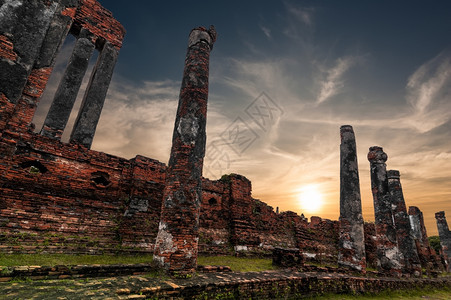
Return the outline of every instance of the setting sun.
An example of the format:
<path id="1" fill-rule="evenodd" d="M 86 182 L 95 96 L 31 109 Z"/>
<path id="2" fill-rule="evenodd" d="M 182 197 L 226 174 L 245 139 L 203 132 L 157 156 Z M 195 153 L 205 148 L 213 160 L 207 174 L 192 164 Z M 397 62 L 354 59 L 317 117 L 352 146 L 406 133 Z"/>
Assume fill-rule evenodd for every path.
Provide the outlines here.
<path id="1" fill-rule="evenodd" d="M 314 213 L 320 210 L 322 205 L 323 198 L 321 193 L 318 189 L 317 185 L 308 185 L 301 188 L 300 187 L 298 198 L 301 208 L 303 212 L 312 213 Z"/>

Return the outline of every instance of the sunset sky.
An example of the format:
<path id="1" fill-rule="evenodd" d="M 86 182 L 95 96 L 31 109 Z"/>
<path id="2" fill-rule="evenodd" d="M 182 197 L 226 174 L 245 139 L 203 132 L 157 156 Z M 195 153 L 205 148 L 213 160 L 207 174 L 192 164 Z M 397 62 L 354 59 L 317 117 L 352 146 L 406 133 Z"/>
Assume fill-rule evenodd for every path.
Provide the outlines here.
<path id="1" fill-rule="evenodd" d="M 92 149 L 130 159 L 138 154 L 168 162 L 175 116 L 189 32 L 193 27 L 215 25 L 218 35 L 210 60 L 210 88 L 207 127 L 207 156 L 204 163 L 204 176 L 214 180 L 227 173 L 240 173 L 253 182 L 253 196 L 282 211 L 291 210 L 308 217 L 315 215 L 336 220 L 339 216 L 339 127 L 345 124 L 352 125 L 356 135 L 364 220 L 375 221 L 369 178 L 368 148 L 375 145 L 382 146 L 388 155 L 387 169 L 399 169 L 407 206 L 417 206 L 423 211 L 429 236 L 437 234 L 434 213 L 441 210 L 451 219 L 451 1 L 138 1 L 99 0 L 124 26 L 127 32 L 99 124 Z M 35 117 L 36 126 L 39 131 L 75 39 L 68 39 L 62 50 L 53 75 Z"/>

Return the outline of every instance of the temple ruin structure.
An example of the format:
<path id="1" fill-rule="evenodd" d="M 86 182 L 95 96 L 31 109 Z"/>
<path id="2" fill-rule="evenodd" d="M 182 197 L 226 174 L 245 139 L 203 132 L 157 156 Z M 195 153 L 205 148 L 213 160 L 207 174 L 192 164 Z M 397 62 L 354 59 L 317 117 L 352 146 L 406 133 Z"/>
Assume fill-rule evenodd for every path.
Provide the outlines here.
<path id="1" fill-rule="evenodd" d="M 400 180 L 400 172 L 397 170 L 389 170 L 387 173 L 389 190 L 391 197 L 391 201 L 393 218 L 396 231 L 399 250 L 402 254 L 404 259 L 401 263 L 403 267 L 403 273 L 407 274 L 411 274 L 417 277 L 421 275 L 421 266 L 413 236 L 407 211 Z"/>
<path id="2" fill-rule="evenodd" d="M 339 242 L 338 265 L 345 266 L 360 271 L 364 271 L 366 266 L 364 232 L 359 179 L 356 145 L 354 132 L 352 126 L 345 125 L 340 128 L 341 143 L 340 146 L 340 197 Z"/>
<path id="3" fill-rule="evenodd" d="M 123 26 L 97 0 L 0 0 L 0 253 L 141 254 L 155 254 L 155 261 L 168 271 L 190 274 L 196 269 L 198 253 L 209 255 L 271 255 L 274 249 L 282 253 L 298 250 L 293 260 L 300 264 L 312 262 L 336 264 L 360 271 L 378 264 L 380 270 L 393 275 L 399 275 L 403 261 L 396 246 L 412 248 L 408 239 L 404 201 L 398 175 L 392 174 L 387 178 L 385 162 L 387 157 L 380 147 L 371 147 L 368 156 L 370 162 L 376 222 L 363 224 L 354 130 L 350 125 L 341 126 L 340 165 L 340 221 L 313 216 L 309 219 L 292 211 L 279 211 L 252 196 L 252 182 L 242 174 L 226 174 L 216 181 L 202 177 L 208 90 L 209 55 L 216 38 L 214 29 L 196 28 L 190 33 L 169 164 L 141 155 L 128 159 L 90 149 L 125 32 Z M 76 38 L 68 64 L 62 76 L 43 125 L 37 132 L 32 120 L 55 64 L 55 60 L 69 34 Z M 429 245 L 422 215 L 417 207 L 409 207 L 409 215 L 413 238 L 421 265 L 429 272 L 443 269 L 442 262 Z M 90 78 L 68 143 L 61 140 L 84 75 Z M 447 232 L 441 242 L 446 247 L 448 228 L 443 214 L 437 214 L 441 232 Z M 414 254 L 403 251 L 414 273 L 418 268 Z M 87 74 L 89 60 L 97 51 L 98 55 L 92 74 Z"/>
<path id="4" fill-rule="evenodd" d="M 183 77 L 174 129 L 171 153 L 167 170 L 159 228 L 155 245 L 154 260 L 164 268 L 172 272 L 195 272 L 197 264 L 197 257 L 199 234 L 199 217 L 202 195 L 202 176 L 203 160 L 205 155 L 209 68 L 209 60 L 210 52 L 216 39 L 216 32 L 212 25 L 208 31 L 202 27 L 193 29 L 190 33 Z"/>
<path id="5" fill-rule="evenodd" d="M 388 273 L 394 276 L 401 276 L 401 266 L 402 256 L 399 250 L 398 246 L 396 230 L 392 215 L 391 198 L 389 191 L 386 167 L 387 156 L 382 147 L 377 146 L 369 147 L 368 159 L 370 163 L 371 185 L 373 197 L 375 216 L 375 228 L 377 236 L 376 240 L 377 246 L 378 267 L 380 271 Z"/>

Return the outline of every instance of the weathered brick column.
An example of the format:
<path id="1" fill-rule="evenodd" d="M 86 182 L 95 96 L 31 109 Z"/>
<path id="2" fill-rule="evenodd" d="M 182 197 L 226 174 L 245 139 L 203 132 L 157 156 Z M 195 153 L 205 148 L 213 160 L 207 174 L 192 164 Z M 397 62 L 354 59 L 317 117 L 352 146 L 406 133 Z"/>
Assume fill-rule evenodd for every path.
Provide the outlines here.
<path id="1" fill-rule="evenodd" d="M 108 89 L 117 59 L 119 50 L 113 46 L 110 42 L 106 41 L 96 63 L 93 71 L 86 91 L 70 138 L 70 142 L 81 144 L 90 149 L 92 143 Z"/>
<path id="2" fill-rule="evenodd" d="M 343 125 L 340 129 L 341 142 L 340 147 L 340 207 L 339 230 L 339 244 L 338 265 L 361 271 L 365 271 L 366 266 L 365 247 L 364 233 L 359 178 L 355 137 L 352 126 L 348 125 Z"/>
<path id="3" fill-rule="evenodd" d="M 402 258 L 397 245 L 397 241 L 396 230 L 393 221 L 391 205 L 391 199 L 388 187 L 388 182 L 386 168 L 386 164 L 387 156 L 382 147 L 374 146 L 369 148 L 368 158 L 370 165 L 371 182 L 374 206 L 375 214 L 375 221 L 378 264 L 379 271 L 387 273 L 393 276 L 401 276 L 401 265 L 400 263 Z"/>
<path id="4" fill-rule="evenodd" d="M 400 180 L 400 174 L 398 170 L 389 170 L 387 174 L 388 178 L 388 184 L 392 202 L 392 210 L 397 236 L 399 250 L 400 250 L 404 258 L 403 265 L 403 271 L 408 274 L 411 274 L 415 276 L 421 276 L 421 266 L 416 247 L 411 230 L 409 218 L 407 211 Z"/>
<path id="5" fill-rule="evenodd" d="M 435 252 L 430 245 L 424 221 L 423 214 L 419 208 L 414 206 L 409 206 L 409 210 L 408 210 L 410 222 L 418 253 L 422 267 L 425 268 L 428 274 L 433 270 L 444 270 L 445 268 L 439 256 L 435 254 Z"/>
<path id="6" fill-rule="evenodd" d="M 36 108 L 53 68 L 56 56 L 67 34 L 72 23 L 72 17 L 67 15 L 67 10 L 75 10 L 76 1 L 1 1 L 0 10 L 4 13 L 0 18 L 0 115 L 0 131 L 7 126 L 19 132 L 28 132 L 34 129 L 32 119 Z"/>
<path id="7" fill-rule="evenodd" d="M 182 83 L 174 129 L 171 153 L 167 171 L 159 228 L 154 251 L 154 261 L 163 268 L 172 273 L 190 274 L 195 271 L 197 264 L 199 217 L 201 198 L 201 181 L 206 139 L 206 120 L 208 93 L 209 59 L 210 52 L 216 39 L 216 32 L 212 26 L 210 30 L 200 27 L 192 30 L 189 36 L 189 40 Z"/>
<path id="8" fill-rule="evenodd" d="M 448 226 L 444 211 L 440 211 L 440 212 L 435 213 L 435 216 L 441 244 L 442 250 L 445 256 L 445 258 L 448 264 L 448 269 L 450 263 L 449 259 L 451 258 L 451 233 Z"/>
<path id="9" fill-rule="evenodd" d="M 421 228 L 421 221 L 423 217 L 421 212 L 418 207 L 414 206 L 409 206 L 409 211 L 408 209 L 410 225 L 412 230 L 412 235 L 414 240 L 418 240 L 423 241 L 423 236 Z"/>
<path id="10" fill-rule="evenodd" d="M 80 35 L 77 40 L 67 67 L 61 80 L 50 108 L 40 133 L 45 136 L 60 139 L 66 126 L 75 102 L 79 90 L 85 74 L 94 49 L 94 45 L 91 40 L 87 37 L 88 32 L 82 28 Z"/>
<path id="11" fill-rule="evenodd" d="M 16 104 L 20 98 L 37 59 L 39 58 L 41 48 L 54 15 L 59 5 L 54 1 L 27 1 L 0 1 L 1 12 L 0 19 L 0 93 L 4 94 L 10 102 Z"/>

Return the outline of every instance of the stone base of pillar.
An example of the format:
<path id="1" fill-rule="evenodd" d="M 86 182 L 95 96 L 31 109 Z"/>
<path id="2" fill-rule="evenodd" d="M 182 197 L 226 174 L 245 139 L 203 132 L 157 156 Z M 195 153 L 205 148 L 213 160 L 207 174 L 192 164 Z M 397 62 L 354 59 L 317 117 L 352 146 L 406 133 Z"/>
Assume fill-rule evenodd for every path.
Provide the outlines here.
<path id="1" fill-rule="evenodd" d="M 364 239 L 364 235 L 363 224 L 352 224 L 347 220 L 342 220 L 342 218 L 339 222 L 339 228 L 338 263 L 339 267 L 349 269 L 353 271 L 357 271 L 361 273 L 366 273 L 366 263 Z"/>

